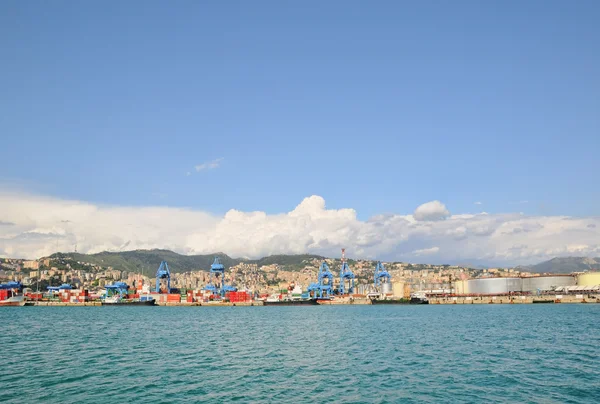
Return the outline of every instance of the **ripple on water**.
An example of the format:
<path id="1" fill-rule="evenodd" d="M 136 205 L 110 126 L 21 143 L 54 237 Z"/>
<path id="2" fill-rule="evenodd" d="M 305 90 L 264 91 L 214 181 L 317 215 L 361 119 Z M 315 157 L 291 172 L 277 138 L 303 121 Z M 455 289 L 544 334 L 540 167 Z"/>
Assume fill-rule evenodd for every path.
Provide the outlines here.
<path id="1" fill-rule="evenodd" d="M 600 305 L 514 306 L 379 306 L 231 308 L 57 308 L 31 307 L 15 310 L 0 309 L 0 320 L 4 326 L 0 341 L 3 370 L 0 374 L 0 386 L 11 393 L 7 402 L 101 402 L 116 397 L 125 402 L 201 402 L 211 400 L 222 402 L 314 402 L 358 403 L 531 402 L 535 403 L 596 402 L 600 394 L 600 367 L 597 362 L 600 352 L 600 336 L 597 332 Z"/>

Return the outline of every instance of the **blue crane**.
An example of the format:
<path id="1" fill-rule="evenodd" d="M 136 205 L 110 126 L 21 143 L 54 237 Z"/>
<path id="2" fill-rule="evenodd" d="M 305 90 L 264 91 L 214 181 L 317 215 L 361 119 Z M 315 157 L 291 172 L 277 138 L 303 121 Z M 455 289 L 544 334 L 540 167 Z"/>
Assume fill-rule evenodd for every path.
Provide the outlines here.
<path id="1" fill-rule="evenodd" d="M 166 261 L 162 261 L 156 273 L 156 292 L 160 294 L 161 281 L 166 279 L 166 293 L 170 293 L 171 290 L 170 285 L 170 280 L 171 274 L 168 265 Z"/>
<path id="2" fill-rule="evenodd" d="M 224 284 L 224 278 L 225 270 L 224 266 L 221 262 L 219 257 L 215 257 L 214 261 L 210 269 L 210 278 L 209 285 L 213 285 L 215 290 L 220 290 Z M 213 283 L 213 277 L 217 279 Z"/>
<path id="3" fill-rule="evenodd" d="M 224 297 L 226 292 L 237 291 L 237 288 L 233 286 L 225 284 L 225 267 L 221 262 L 219 257 L 217 256 L 211 266 L 210 271 L 210 278 L 209 282 L 204 289 L 212 292 L 212 294 L 217 295 Z M 213 276 L 216 279 L 213 283 Z"/>
<path id="4" fill-rule="evenodd" d="M 327 264 L 324 260 L 320 266 L 318 276 L 318 283 L 313 283 L 309 285 L 308 290 L 309 293 L 313 292 L 313 297 L 320 298 L 330 298 L 333 292 L 333 284 L 334 276 L 331 272 Z"/>
<path id="5" fill-rule="evenodd" d="M 354 291 L 355 276 L 348 266 L 347 262 L 343 261 L 341 266 L 340 273 L 340 281 L 339 292 L 342 296 L 347 293 L 353 293 Z M 346 288 L 346 283 L 348 283 L 348 288 Z"/>
<path id="6" fill-rule="evenodd" d="M 346 261 L 345 254 L 345 247 L 342 250 L 342 256 L 341 260 L 342 262 L 340 270 L 340 279 L 339 292 L 342 296 L 347 293 L 354 293 L 354 287 L 355 277 L 353 273 L 350 269 Z M 346 282 L 348 282 L 348 289 L 346 289 Z"/>
<path id="7" fill-rule="evenodd" d="M 384 283 L 390 283 L 391 279 L 391 276 L 387 271 L 382 263 L 378 261 L 376 267 L 374 275 L 374 284 L 376 288 L 378 288 Z"/>

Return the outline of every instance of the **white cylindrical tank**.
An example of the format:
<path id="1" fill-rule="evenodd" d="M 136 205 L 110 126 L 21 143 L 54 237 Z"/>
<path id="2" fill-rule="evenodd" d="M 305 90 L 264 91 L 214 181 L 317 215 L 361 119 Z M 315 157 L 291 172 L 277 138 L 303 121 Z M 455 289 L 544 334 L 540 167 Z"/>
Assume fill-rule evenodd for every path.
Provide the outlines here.
<path id="1" fill-rule="evenodd" d="M 392 284 L 390 283 L 384 283 L 381 285 L 382 293 L 387 294 L 389 294 L 393 292 L 392 288 Z"/>
<path id="2" fill-rule="evenodd" d="M 540 291 L 550 291 L 554 290 L 559 287 L 573 286 L 576 284 L 576 280 L 574 276 L 568 275 L 553 275 L 549 276 L 545 276 L 529 277 L 523 278 L 523 292 L 530 292 L 534 293 Z"/>
<path id="3" fill-rule="evenodd" d="M 580 286 L 589 286 L 600 285 L 600 272 L 587 272 L 589 273 L 585 273 L 578 275 L 577 280 L 577 285 Z"/>
<path id="4" fill-rule="evenodd" d="M 455 281 L 453 287 L 455 295 L 456 294 L 468 294 L 468 281 L 466 280 L 459 280 Z"/>
<path id="5" fill-rule="evenodd" d="M 520 292 L 522 289 L 522 283 L 521 278 L 513 277 L 500 277 L 496 278 L 483 278 L 471 279 L 467 281 L 468 294 L 506 294 L 510 292 Z"/>

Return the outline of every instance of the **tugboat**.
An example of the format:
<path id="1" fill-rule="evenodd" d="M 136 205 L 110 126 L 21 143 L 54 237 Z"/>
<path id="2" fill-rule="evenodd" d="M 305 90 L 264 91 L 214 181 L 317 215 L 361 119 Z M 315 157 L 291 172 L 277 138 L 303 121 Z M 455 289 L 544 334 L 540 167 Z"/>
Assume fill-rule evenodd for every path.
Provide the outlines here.
<path id="1" fill-rule="evenodd" d="M 9 282 L 5 284 L 0 284 L 0 306 L 25 306 L 25 297 L 22 292 L 23 287 L 20 282 Z"/>

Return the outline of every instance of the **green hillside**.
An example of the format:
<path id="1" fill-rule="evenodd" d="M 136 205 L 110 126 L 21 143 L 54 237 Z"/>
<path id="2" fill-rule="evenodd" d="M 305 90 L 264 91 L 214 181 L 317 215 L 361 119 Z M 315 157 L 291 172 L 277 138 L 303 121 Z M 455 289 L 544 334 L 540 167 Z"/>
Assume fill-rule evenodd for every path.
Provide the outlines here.
<path id="1" fill-rule="evenodd" d="M 114 269 L 141 273 L 150 276 L 155 273 L 162 260 L 167 260 L 170 270 L 174 273 L 185 272 L 195 270 L 208 270 L 213 262 L 216 255 L 219 256 L 223 264 L 227 267 L 235 265 L 242 260 L 237 259 L 233 259 L 226 255 L 221 253 L 206 255 L 194 255 L 190 256 L 178 254 L 168 250 L 152 249 L 154 250 L 139 250 L 119 252 L 103 252 L 95 254 L 88 254 L 70 253 L 66 254 L 58 253 L 51 256 L 52 258 L 65 257 L 71 258 L 76 261 L 86 262 L 104 267 L 113 267 Z"/>
<path id="2" fill-rule="evenodd" d="M 275 255 L 255 260 L 248 260 L 232 258 L 225 254 L 219 253 L 204 255 L 182 255 L 169 250 L 155 249 L 151 250 L 139 250 L 119 252 L 103 252 L 95 254 L 65 253 L 55 253 L 50 258 L 65 258 L 81 262 L 85 262 L 104 267 L 112 267 L 118 270 L 141 273 L 150 276 L 155 273 L 161 261 L 166 260 L 172 273 L 178 273 L 196 270 L 208 270 L 213 262 L 215 257 L 219 256 L 223 265 L 227 268 L 242 262 L 255 263 L 260 266 L 264 265 L 277 264 L 288 270 L 297 270 L 304 267 L 304 261 L 315 258 L 322 259 L 323 257 L 315 255 Z"/>

